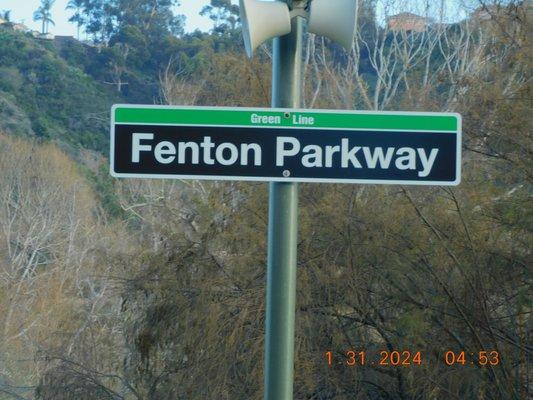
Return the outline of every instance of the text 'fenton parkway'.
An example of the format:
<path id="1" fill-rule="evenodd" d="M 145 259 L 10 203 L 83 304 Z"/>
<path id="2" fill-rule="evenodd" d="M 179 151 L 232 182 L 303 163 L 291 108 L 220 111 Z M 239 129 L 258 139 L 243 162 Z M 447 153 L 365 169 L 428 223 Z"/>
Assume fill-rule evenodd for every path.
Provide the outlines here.
<path id="1" fill-rule="evenodd" d="M 275 162 L 276 167 L 284 167 L 288 161 L 299 160 L 302 166 L 306 168 L 380 169 L 385 170 L 394 169 L 402 171 L 412 170 L 417 171 L 418 177 L 427 177 L 431 172 L 439 153 L 439 148 L 427 149 L 423 148 L 403 147 L 357 146 L 348 138 L 340 138 L 336 144 L 323 146 L 316 144 L 310 144 L 303 146 L 296 137 L 286 136 L 278 136 L 276 140 L 274 157 L 271 162 Z M 167 141 L 154 142 L 154 133 L 134 133 L 132 137 L 131 156 L 131 163 L 140 163 L 142 153 L 149 153 L 159 164 L 172 164 L 213 165 L 230 166 L 234 165 L 249 166 L 262 166 L 265 158 L 263 148 L 258 143 L 241 143 L 237 145 L 229 142 L 214 143 L 211 136 L 204 136 L 202 141 L 173 142 Z"/>

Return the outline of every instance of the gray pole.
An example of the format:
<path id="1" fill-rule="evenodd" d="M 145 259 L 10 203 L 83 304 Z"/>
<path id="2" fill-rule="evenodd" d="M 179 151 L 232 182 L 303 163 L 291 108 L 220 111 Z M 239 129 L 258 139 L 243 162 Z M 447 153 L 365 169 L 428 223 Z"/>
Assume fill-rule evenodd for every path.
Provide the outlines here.
<path id="1" fill-rule="evenodd" d="M 296 281 L 298 215 L 298 187 L 296 183 L 272 182 L 270 186 L 268 244 L 267 297 L 266 312 L 265 365 L 265 383 L 264 400 L 293 400 L 293 388 Z M 301 108 L 302 66 L 302 57 L 303 37 L 305 20 L 299 16 L 292 20 L 292 32 L 285 36 L 273 39 L 273 65 L 272 106 L 278 108 Z M 291 7 L 293 0 L 285 0 Z"/>

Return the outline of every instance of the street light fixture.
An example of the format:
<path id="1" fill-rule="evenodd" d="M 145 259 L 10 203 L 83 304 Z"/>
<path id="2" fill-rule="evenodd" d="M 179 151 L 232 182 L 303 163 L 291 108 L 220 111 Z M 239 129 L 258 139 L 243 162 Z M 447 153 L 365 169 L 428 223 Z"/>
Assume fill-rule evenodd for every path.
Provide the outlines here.
<path id="1" fill-rule="evenodd" d="M 291 18 L 300 17 L 308 20 L 308 32 L 324 36 L 343 46 L 347 51 L 351 51 L 356 26 L 357 0 L 295 0 L 290 2 L 280 1 L 240 0 L 242 28 L 247 55 L 251 58 L 255 49 L 265 42 L 273 38 L 286 35 L 291 32 Z"/>
<path id="2" fill-rule="evenodd" d="M 261 44 L 270 39 L 291 33 L 291 18 L 287 4 L 279 1 L 269 2 L 254 0 L 240 0 L 240 7 L 243 37 L 246 51 L 249 58 L 253 58 L 253 53 Z"/>

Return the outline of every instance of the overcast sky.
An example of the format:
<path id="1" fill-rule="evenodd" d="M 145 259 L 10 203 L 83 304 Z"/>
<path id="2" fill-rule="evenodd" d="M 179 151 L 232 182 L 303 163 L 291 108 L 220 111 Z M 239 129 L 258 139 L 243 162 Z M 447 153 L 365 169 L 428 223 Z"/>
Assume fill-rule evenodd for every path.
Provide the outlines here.
<path id="1" fill-rule="evenodd" d="M 442 0 L 432 0 L 428 2 L 421 0 L 383 0 L 378 7 L 378 18 L 383 19 L 383 14 L 392 14 L 403 11 L 411 11 L 422 15 L 429 13 L 434 17 L 438 16 L 440 9 L 440 4 L 444 4 L 444 19 L 450 22 L 455 20 L 464 18 L 464 13 L 457 14 L 456 10 L 458 2 L 468 2 L 472 0 Z M 12 10 L 11 19 L 15 22 L 21 22 L 33 29 L 37 30 L 41 30 L 41 23 L 33 21 L 33 13 L 39 6 L 41 0 L 0 0 L 0 10 Z M 186 31 L 190 32 L 199 29 L 206 31 L 212 28 L 212 21 L 205 17 L 200 16 L 199 13 L 203 6 L 209 3 L 209 0 L 181 0 L 181 6 L 177 7 L 177 12 L 186 16 Z M 76 35 L 76 25 L 67 21 L 72 15 L 74 11 L 65 9 L 68 0 L 56 0 L 52 13 L 56 26 L 50 26 L 51 33 L 59 35 Z M 384 3 L 394 3 L 396 6 L 385 11 L 383 7 Z M 424 4 L 430 4 L 429 10 Z M 236 4 L 239 0 L 231 0 Z"/>

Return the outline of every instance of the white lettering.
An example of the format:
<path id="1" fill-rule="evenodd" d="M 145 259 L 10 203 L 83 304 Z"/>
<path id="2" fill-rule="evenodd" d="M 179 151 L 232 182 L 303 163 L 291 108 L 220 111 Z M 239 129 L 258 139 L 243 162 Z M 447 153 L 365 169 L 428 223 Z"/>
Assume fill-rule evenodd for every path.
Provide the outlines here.
<path id="1" fill-rule="evenodd" d="M 261 166 L 262 162 L 262 152 L 261 148 L 258 144 L 254 143 L 250 144 L 241 144 L 241 165 L 243 166 L 247 166 L 248 164 L 248 154 L 250 150 L 254 150 L 254 165 L 257 166 Z"/>
<path id="2" fill-rule="evenodd" d="M 168 164 L 172 163 L 175 159 L 176 149 L 172 142 L 164 141 L 157 144 L 154 151 L 154 154 L 157 161 L 162 164 Z"/>
<path id="3" fill-rule="evenodd" d="M 217 147 L 215 156 L 218 163 L 225 166 L 233 165 L 238 159 L 239 155 L 238 148 L 234 144 L 230 143 L 223 143 Z M 224 151 L 229 149 L 230 155 L 229 159 L 224 158 Z"/>
<path id="4" fill-rule="evenodd" d="M 416 151 L 412 148 L 404 147 L 397 150 L 396 154 L 398 157 L 395 162 L 396 168 L 400 170 L 416 170 Z"/>
<path id="5" fill-rule="evenodd" d="M 341 144 L 341 162 L 342 168 L 348 168 L 348 162 L 351 162 L 354 168 L 362 168 L 362 166 L 358 160 L 356 154 L 362 147 L 353 147 L 350 151 L 349 146 L 349 139 L 342 139 Z"/>
<path id="6" fill-rule="evenodd" d="M 132 142 L 132 163 L 140 163 L 140 151 L 151 151 L 153 146 L 147 145 L 140 145 L 141 140 L 154 140 L 154 134 L 150 133 L 133 133 Z"/>
<path id="7" fill-rule="evenodd" d="M 427 177 L 430 173 L 433 167 L 433 165 L 436 159 L 439 150 L 435 148 L 431 150 L 429 157 L 427 157 L 425 150 L 422 148 L 418 148 L 417 150 L 423 167 L 423 171 L 419 171 L 418 174 L 419 177 Z"/>
<path id="8" fill-rule="evenodd" d="M 306 155 L 302 159 L 302 165 L 307 168 L 318 167 L 322 167 L 322 155 L 323 151 L 321 147 L 317 145 L 308 145 L 303 148 L 303 153 L 311 153 Z"/>
<path id="9" fill-rule="evenodd" d="M 193 142 L 178 142 L 178 164 L 186 164 L 186 149 L 191 149 L 191 164 L 199 164 L 199 147 L 197 143 Z"/>
<path id="10" fill-rule="evenodd" d="M 314 125 L 315 122 L 314 117 L 308 117 L 300 115 L 296 115 L 296 113 L 293 117 L 292 121 L 294 125 Z"/>
<path id="11" fill-rule="evenodd" d="M 395 148 L 388 148 L 386 155 L 383 152 L 383 148 L 377 146 L 374 150 L 374 153 L 371 153 L 370 148 L 364 146 L 363 151 L 368 168 L 375 169 L 379 161 L 380 169 L 388 169 L 394 153 Z"/>
<path id="12" fill-rule="evenodd" d="M 283 166 L 285 157 L 293 156 L 299 153 L 301 147 L 300 143 L 296 138 L 292 137 L 277 137 L 276 154 L 276 166 Z M 285 144 L 291 144 L 293 148 L 289 149 L 285 148 Z"/>
<path id="13" fill-rule="evenodd" d="M 326 158 L 325 163 L 325 167 L 331 168 L 333 163 L 333 155 L 338 152 L 340 152 L 340 146 L 326 146 L 325 157 Z"/>
<path id="14" fill-rule="evenodd" d="M 211 149 L 215 147 L 215 144 L 211 142 L 211 136 L 206 136 L 208 137 L 204 137 L 204 141 L 199 145 L 203 148 L 203 162 L 207 165 L 213 165 L 215 162 L 211 155 Z"/>
<path id="15" fill-rule="evenodd" d="M 259 115 L 255 113 L 251 115 L 251 122 L 255 124 L 268 124 L 272 125 L 281 124 L 281 118 L 280 116 L 266 115 Z"/>

